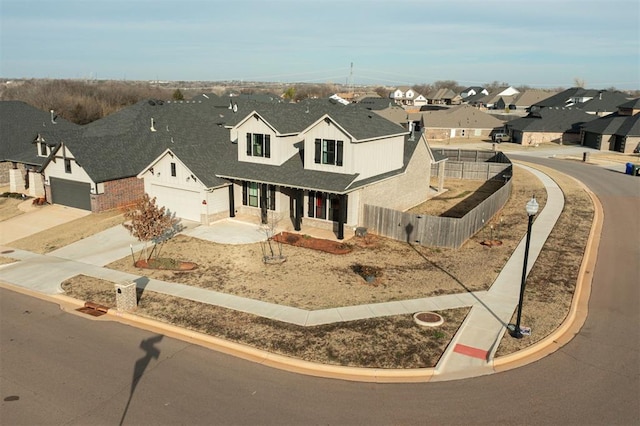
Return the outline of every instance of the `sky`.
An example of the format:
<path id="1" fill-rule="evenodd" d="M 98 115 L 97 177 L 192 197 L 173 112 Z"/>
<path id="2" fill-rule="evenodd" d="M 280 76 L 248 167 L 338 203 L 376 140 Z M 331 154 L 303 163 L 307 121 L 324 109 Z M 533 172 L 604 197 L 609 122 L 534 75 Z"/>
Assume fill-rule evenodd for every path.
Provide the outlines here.
<path id="1" fill-rule="evenodd" d="M 640 1 L 634 0 L 226 0 L 0 0 L 0 78 L 41 78 L 185 81 L 242 81 L 331 83 L 396 86 L 430 83 L 440 80 L 453 80 L 464 86 L 478 86 L 495 81 L 538 88 L 574 87 L 578 78 L 589 88 L 640 89 Z"/>

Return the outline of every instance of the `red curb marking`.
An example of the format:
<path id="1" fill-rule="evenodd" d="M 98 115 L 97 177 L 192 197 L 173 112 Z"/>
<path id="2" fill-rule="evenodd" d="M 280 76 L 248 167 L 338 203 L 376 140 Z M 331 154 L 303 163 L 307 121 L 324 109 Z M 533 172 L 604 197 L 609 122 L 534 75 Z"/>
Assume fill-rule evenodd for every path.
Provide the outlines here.
<path id="1" fill-rule="evenodd" d="M 488 351 L 468 346 L 460 344 L 456 344 L 453 351 L 461 354 L 484 360 L 487 360 L 488 356 Z"/>

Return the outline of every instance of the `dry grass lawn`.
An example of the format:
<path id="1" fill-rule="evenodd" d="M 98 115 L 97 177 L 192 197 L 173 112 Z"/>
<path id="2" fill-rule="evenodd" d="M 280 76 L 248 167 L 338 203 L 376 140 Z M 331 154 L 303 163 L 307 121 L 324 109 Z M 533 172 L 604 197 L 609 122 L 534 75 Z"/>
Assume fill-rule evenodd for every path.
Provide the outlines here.
<path id="1" fill-rule="evenodd" d="M 105 212 L 92 214 L 51 228 L 36 234 L 11 242 L 10 246 L 14 248 L 25 250 L 40 254 L 45 254 L 57 249 L 63 247 L 107 229 L 120 224 L 124 221 L 123 212 L 115 210 Z"/>
<path id="2" fill-rule="evenodd" d="M 487 226 L 458 250 L 422 247 L 378 237 L 346 240 L 354 250 L 349 254 L 335 255 L 287 245 L 283 247 L 286 263 L 269 265 L 263 264 L 261 244 L 223 245 L 184 236 L 176 237 L 165 244 L 161 255 L 199 263 L 199 268 L 191 272 L 153 271 L 134 268 L 130 256 L 113 263 L 109 267 L 162 280 L 187 284 L 271 302 L 312 309 L 416 298 L 442 294 L 488 289 L 526 231 L 526 214 L 523 207 L 534 192 L 543 209 L 547 197 L 541 184 L 532 174 L 514 167 L 514 189 L 507 205 Z M 419 328 L 409 315 L 396 316 L 313 327 L 294 326 L 230 310 L 146 291 L 141 295 L 138 314 L 274 352 L 316 362 L 341 365 L 388 368 L 413 368 L 434 366 L 469 310 L 461 309 L 438 312 L 445 317 L 445 325 L 432 329 Z M 528 281 L 522 324 L 533 327 L 533 337 L 516 342 L 512 339 L 499 345 L 501 355 L 540 339 L 556 328 L 566 315 L 590 227 L 593 210 L 588 196 L 574 181 L 550 170 L 544 170 L 559 183 L 565 194 L 566 206 L 557 228 L 552 234 Z M 60 240 L 60 230 L 16 242 L 13 246 L 43 253 L 78 239 L 123 220 L 117 212 L 108 217 L 99 217 L 95 227 L 83 221 L 97 216 L 91 215 L 64 229 L 65 241 Z M 113 283 L 80 276 L 62 283 L 66 293 L 75 298 L 115 306 Z M 453 180 L 445 183 L 450 190 L 432 204 L 442 213 L 464 201 L 478 183 Z M 355 264 L 382 267 L 382 275 L 371 285 L 354 272 Z M 488 248 L 479 244 L 485 239 L 500 239 L 503 246 Z"/>
<path id="3" fill-rule="evenodd" d="M 25 213 L 19 209 L 17 206 L 25 200 L 6 197 L 0 197 L 0 221 L 3 221 L 19 215 Z"/>

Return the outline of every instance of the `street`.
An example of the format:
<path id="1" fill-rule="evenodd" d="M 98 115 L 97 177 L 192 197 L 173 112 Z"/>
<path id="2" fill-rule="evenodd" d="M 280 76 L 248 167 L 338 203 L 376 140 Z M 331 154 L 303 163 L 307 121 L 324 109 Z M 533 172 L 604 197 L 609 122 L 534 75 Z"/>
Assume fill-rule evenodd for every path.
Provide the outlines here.
<path id="1" fill-rule="evenodd" d="M 2 400 L 0 423 L 4 425 L 25 424 L 135 424 L 490 424 L 638 424 L 640 420 L 640 341 L 637 329 L 640 319 L 640 214 L 640 179 L 599 167 L 572 162 L 513 155 L 518 159 L 543 164 L 579 178 L 597 194 L 604 207 L 604 224 L 586 323 L 578 335 L 562 349 L 535 363 L 503 373 L 466 380 L 408 385 L 359 383 L 300 376 L 237 359 L 161 335 L 119 324 L 66 313 L 56 305 L 0 288 L 0 388 Z"/>

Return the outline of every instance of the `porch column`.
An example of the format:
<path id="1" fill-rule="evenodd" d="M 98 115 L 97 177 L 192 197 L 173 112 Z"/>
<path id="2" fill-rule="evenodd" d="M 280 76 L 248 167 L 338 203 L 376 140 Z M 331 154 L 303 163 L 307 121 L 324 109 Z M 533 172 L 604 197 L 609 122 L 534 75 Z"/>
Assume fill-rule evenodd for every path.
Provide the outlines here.
<path id="1" fill-rule="evenodd" d="M 42 174 L 32 171 L 28 172 L 29 186 L 29 195 L 37 198 L 45 196 L 45 191 L 43 178 Z"/>
<path id="2" fill-rule="evenodd" d="M 267 189 L 268 189 L 266 184 L 260 184 L 260 201 L 261 219 L 261 223 L 263 224 L 267 224 L 268 222 L 267 207 Z"/>
<path id="3" fill-rule="evenodd" d="M 302 218 L 303 214 L 304 192 L 302 189 L 297 189 L 295 195 L 295 204 L 294 227 L 294 231 L 300 231 L 301 229 Z"/>
<path id="4" fill-rule="evenodd" d="M 337 238 L 340 240 L 344 239 L 344 227 L 345 221 L 347 214 L 346 207 L 347 195 L 342 193 L 339 197 L 339 204 L 338 227 L 338 233 Z"/>
<path id="5" fill-rule="evenodd" d="M 229 202 L 229 217 L 235 217 L 235 211 L 234 190 L 234 184 L 232 183 L 228 186 Z"/>

